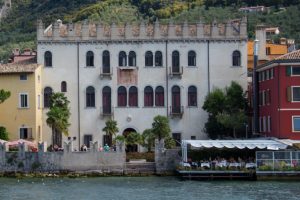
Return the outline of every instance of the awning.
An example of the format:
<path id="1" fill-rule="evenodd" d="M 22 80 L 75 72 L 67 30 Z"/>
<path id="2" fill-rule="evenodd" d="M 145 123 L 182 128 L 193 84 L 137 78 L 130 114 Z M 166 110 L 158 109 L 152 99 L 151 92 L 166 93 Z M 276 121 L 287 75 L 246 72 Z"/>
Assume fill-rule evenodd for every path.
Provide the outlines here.
<path id="1" fill-rule="evenodd" d="M 2 144 L 8 141 L 2 140 L 0 138 L 0 143 Z"/>
<path id="2" fill-rule="evenodd" d="M 255 149 L 255 148 L 259 149 L 278 150 L 282 149 L 286 149 L 289 145 L 279 141 L 262 139 L 258 139 L 256 140 L 182 140 L 181 147 L 182 145 L 182 155 L 183 161 L 187 161 L 187 146 L 190 145 L 195 148 L 228 148 L 233 149 L 231 148 L 244 149 L 246 148 L 251 149 Z"/>
<path id="3" fill-rule="evenodd" d="M 10 147 L 14 146 L 18 146 L 19 144 L 23 144 L 23 143 L 29 146 L 30 147 L 36 147 L 37 145 L 33 142 L 26 140 L 22 139 L 18 139 L 20 140 L 12 141 L 7 143 Z"/>
<path id="4" fill-rule="evenodd" d="M 288 145 L 278 141 L 272 140 L 183 140 L 181 145 L 185 145 L 189 144 L 194 147 L 199 148 L 213 148 L 211 147 L 220 148 L 231 148 L 246 149 L 244 148 L 252 149 L 256 148 L 261 149 L 269 149 L 274 150 L 285 149 L 289 146 Z"/>

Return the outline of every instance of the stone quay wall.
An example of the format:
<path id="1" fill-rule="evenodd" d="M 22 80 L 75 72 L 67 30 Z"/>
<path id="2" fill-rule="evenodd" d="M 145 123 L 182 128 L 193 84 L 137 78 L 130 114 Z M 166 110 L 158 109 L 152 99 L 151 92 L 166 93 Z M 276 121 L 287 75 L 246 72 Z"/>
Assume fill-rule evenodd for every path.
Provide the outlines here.
<path id="1" fill-rule="evenodd" d="M 165 149 L 164 142 L 163 140 L 160 141 L 156 140 L 155 143 L 155 158 L 156 170 L 156 174 L 160 175 L 167 174 L 172 174 L 175 172 L 176 168 L 181 160 L 180 151 L 180 149 Z"/>
<path id="2" fill-rule="evenodd" d="M 88 151 L 82 151 L 80 152 L 72 151 L 72 142 L 68 142 L 64 144 L 64 151 L 50 152 L 46 152 L 46 144 L 44 143 L 39 144 L 38 152 L 28 152 L 28 147 L 24 143 L 18 145 L 18 152 L 9 152 L 6 144 L 0 144 L 0 172 L 47 172 L 73 171 L 77 172 L 82 171 L 95 171 L 112 173 L 115 172 L 122 173 L 125 167 L 125 163 L 126 159 L 125 149 L 123 144 L 118 144 L 116 151 L 111 151 L 107 152 L 103 151 L 98 151 L 99 147 L 97 142 L 91 144 L 91 149 Z"/>

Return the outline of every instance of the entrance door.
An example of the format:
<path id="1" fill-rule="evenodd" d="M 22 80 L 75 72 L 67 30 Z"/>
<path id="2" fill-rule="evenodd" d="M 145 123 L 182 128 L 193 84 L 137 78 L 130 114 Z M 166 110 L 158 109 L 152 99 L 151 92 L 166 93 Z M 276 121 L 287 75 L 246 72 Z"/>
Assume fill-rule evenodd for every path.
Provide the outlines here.
<path id="1" fill-rule="evenodd" d="M 134 145 L 126 145 L 126 152 L 138 152 L 138 147 L 135 143 Z M 134 132 L 136 132 L 136 130 L 131 128 L 128 128 L 124 130 L 123 135 L 125 138 L 127 137 L 129 133 Z"/>

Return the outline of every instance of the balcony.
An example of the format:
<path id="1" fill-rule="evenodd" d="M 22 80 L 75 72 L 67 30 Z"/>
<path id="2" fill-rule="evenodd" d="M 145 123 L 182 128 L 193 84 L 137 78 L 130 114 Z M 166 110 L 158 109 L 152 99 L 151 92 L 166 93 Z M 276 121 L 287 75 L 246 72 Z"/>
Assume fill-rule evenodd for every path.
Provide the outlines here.
<path id="1" fill-rule="evenodd" d="M 117 67 L 121 70 L 134 70 L 139 68 L 136 66 L 119 66 Z"/>
<path id="2" fill-rule="evenodd" d="M 182 116 L 184 112 L 184 106 L 170 106 L 170 116 L 173 118 L 177 117 L 182 118 Z"/>
<path id="3" fill-rule="evenodd" d="M 106 117 L 113 117 L 114 112 L 113 111 L 113 107 L 109 106 L 111 107 L 108 106 L 106 107 L 101 107 L 101 115 L 103 118 Z"/>
<path id="4" fill-rule="evenodd" d="M 170 66 L 169 71 L 170 78 L 181 78 L 183 73 L 183 67 L 171 67 Z"/>
<path id="5" fill-rule="evenodd" d="M 108 69 L 109 68 L 105 69 L 101 68 L 100 71 L 100 78 L 102 79 L 107 78 L 111 79 L 113 74 L 112 72 L 113 72 L 111 68 L 111 67 Z"/>

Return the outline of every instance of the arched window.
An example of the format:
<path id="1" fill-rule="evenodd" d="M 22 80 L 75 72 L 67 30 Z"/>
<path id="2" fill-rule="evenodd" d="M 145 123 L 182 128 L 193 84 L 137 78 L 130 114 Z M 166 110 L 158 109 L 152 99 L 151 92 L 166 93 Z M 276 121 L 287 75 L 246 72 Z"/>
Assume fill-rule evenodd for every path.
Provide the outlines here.
<path id="1" fill-rule="evenodd" d="M 145 86 L 144 93 L 144 106 L 147 107 L 152 107 L 153 105 L 153 91 L 152 87 L 148 86 L 146 88 Z"/>
<path id="2" fill-rule="evenodd" d="M 179 74 L 180 70 L 180 61 L 179 52 L 177 51 L 173 51 L 172 56 L 172 72 L 178 72 Z"/>
<path id="3" fill-rule="evenodd" d="M 180 93 L 180 87 L 178 86 L 173 86 L 172 89 L 172 113 L 180 113 L 181 109 Z"/>
<path id="4" fill-rule="evenodd" d="M 137 107 L 138 105 L 138 92 L 137 87 L 133 86 L 129 88 L 129 106 L 132 107 Z"/>
<path id="5" fill-rule="evenodd" d="M 235 66 L 241 66 L 241 53 L 240 52 L 236 50 L 236 51 L 233 52 L 232 57 L 232 65 Z"/>
<path id="6" fill-rule="evenodd" d="M 190 86 L 188 89 L 188 106 L 197 106 L 197 88 L 194 86 Z"/>
<path id="7" fill-rule="evenodd" d="M 109 51 L 105 50 L 107 51 L 104 51 L 102 57 L 102 61 L 103 73 L 110 73 L 110 55 Z"/>
<path id="8" fill-rule="evenodd" d="M 155 93 L 155 106 L 164 106 L 164 88 L 162 86 L 158 86 L 157 88 L 156 86 Z"/>
<path id="9" fill-rule="evenodd" d="M 45 88 L 44 89 L 44 108 L 49 108 L 51 104 L 51 96 L 53 92 L 53 91 L 51 87 L 47 87 Z"/>
<path id="10" fill-rule="evenodd" d="M 94 66 L 94 53 L 92 51 L 88 51 L 86 54 L 86 66 L 89 67 Z"/>
<path id="11" fill-rule="evenodd" d="M 94 87 L 90 86 L 86 88 L 86 107 L 95 107 L 95 91 Z"/>
<path id="12" fill-rule="evenodd" d="M 151 51 L 147 51 L 145 55 L 145 66 L 153 66 L 153 53 Z"/>
<path id="13" fill-rule="evenodd" d="M 119 54 L 119 66 L 126 66 L 127 64 L 127 57 L 125 52 L 123 51 L 122 50 Z"/>
<path id="14" fill-rule="evenodd" d="M 189 51 L 188 54 L 188 66 L 196 66 L 196 55 L 195 51 Z"/>
<path id="15" fill-rule="evenodd" d="M 52 53 L 50 51 L 46 51 L 44 55 L 44 66 L 47 67 L 52 67 Z"/>
<path id="16" fill-rule="evenodd" d="M 125 87 L 124 86 L 120 86 L 118 89 L 118 106 L 126 106 L 127 104 L 127 92 Z"/>
<path id="17" fill-rule="evenodd" d="M 62 81 L 61 84 L 61 92 L 67 92 L 67 85 L 66 81 Z"/>
<path id="18" fill-rule="evenodd" d="M 103 113 L 106 114 L 110 114 L 112 110 L 111 109 L 111 88 L 107 86 L 105 86 L 102 91 L 102 99 Z"/>
<path id="19" fill-rule="evenodd" d="M 162 62 L 163 64 L 162 53 L 161 51 L 156 51 L 155 54 L 155 66 L 161 66 L 163 65 Z"/>
<path id="20" fill-rule="evenodd" d="M 136 53 L 134 51 L 130 51 L 129 54 L 129 64 L 128 62 L 129 66 L 136 66 Z"/>

